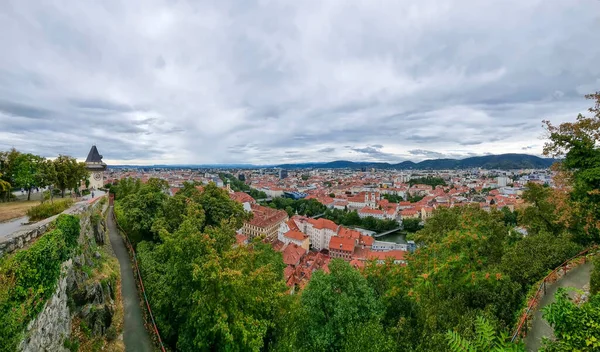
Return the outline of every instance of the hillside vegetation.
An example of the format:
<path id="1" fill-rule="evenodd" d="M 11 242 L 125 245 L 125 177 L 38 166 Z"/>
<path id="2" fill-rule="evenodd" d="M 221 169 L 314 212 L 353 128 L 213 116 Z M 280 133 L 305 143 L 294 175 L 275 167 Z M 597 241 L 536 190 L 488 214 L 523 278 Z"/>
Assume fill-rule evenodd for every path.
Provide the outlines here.
<path id="1" fill-rule="evenodd" d="M 0 345 L 7 351 L 14 351 L 22 336 L 23 331 L 29 321 L 41 311 L 46 301 L 54 292 L 60 273 L 60 267 L 63 261 L 70 257 L 77 244 L 80 229 L 79 220 L 76 216 L 68 215 L 60 215 L 56 220 L 54 229 L 44 235 L 32 244 L 29 248 L 4 257 L 0 261 Z"/>
<path id="2" fill-rule="evenodd" d="M 341 168 L 362 169 L 360 168 L 395 169 L 401 170 L 406 169 L 429 169 L 433 170 L 448 169 L 463 169 L 472 168 L 495 169 L 537 169 L 548 168 L 557 160 L 550 158 L 541 158 L 536 156 L 525 154 L 501 154 L 499 155 L 489 155 L 465 158 L 466 159 L 432 159 L 419 162 L 406 161 L 399 163 L 393 164 L 385 162 L 356 162 L 341 160 L 324 163 L 285 164 L 276 166 L 283 168 Z"/>

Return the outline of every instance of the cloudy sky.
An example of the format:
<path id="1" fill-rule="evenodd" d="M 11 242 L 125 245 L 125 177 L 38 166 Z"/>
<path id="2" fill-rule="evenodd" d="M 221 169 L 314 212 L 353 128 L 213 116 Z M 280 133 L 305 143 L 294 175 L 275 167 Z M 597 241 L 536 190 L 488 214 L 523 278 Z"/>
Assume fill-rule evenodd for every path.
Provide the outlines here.
<path id="1" fill-rule="evenodd" d="M 516 152 L 540 155 L 543 142 L 542 119 L 558 122 L 570 120 L 591 105 L 582 96 L 600 89 L 600 0 L 396 0 L 210 1 L 144 0 L 62 1 L 0 0 L 0 151 L 13 147 L 50 157 L 65 153 L 83 159 L 94 143 L 108 163 L 252 163 L 263 164 L 344 159 L 395 161 Z"/>

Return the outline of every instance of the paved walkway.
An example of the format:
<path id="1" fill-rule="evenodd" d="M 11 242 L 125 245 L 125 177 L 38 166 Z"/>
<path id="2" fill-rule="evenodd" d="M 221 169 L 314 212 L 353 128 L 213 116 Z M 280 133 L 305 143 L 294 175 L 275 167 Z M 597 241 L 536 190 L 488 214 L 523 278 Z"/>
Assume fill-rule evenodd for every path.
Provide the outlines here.
<path id="1" fill-rule="evenodd" d="M 94 198 L 98 198 L 104 195 L 105 195 L 106 192 L 99 190 L 95 190 L 93 191 L 94 195 Z M 89 200 L 92 199 L 91 193 L 87 195 L 82 197 L 81 199 L 85 200 Z"/>
<path id="2" fill-rule="evenodd" d="M 27 224 L 29 220 L 28 216 L 23 216 L 25 217 L 22 217 L 10 220 L 0 223 L 0 239 L 9 235 L 25 226 L 24 224 Z"/>
<path id="3" fill-rule="evenodd" d="M 124 342 L 126 351 L 153 351 L 153 345 L 144 326 L 144 322 L 139 302 L 139 298 L 133 273 L 131 262 L 123 239 L 119 233 L 113 215 L 113 206 L 109 207 L 108 222 L 109 238 L 115 254 L 120 264 L 121 280 L 121 287 L 124 310 Z"/>
<path id="4" fill-rule="evenodd" d="M 573 287 L 581 290 L 585 285 L 589 283 L 592 265 L 589 261 L 567 272 L 567 274 L 551 285 L 547 285 L 546 291 L 546 295 L 541 299 L 537 309 L 533 317 L 532 328 L 528 333 L 524 340 L 526 347 L 528 351 L 538 351 L 542 344 L 542 337 L 553 338 L 553 329 L 542 316 L 542 308 L 554 302 L 554 296 L 559 287 Z"/>

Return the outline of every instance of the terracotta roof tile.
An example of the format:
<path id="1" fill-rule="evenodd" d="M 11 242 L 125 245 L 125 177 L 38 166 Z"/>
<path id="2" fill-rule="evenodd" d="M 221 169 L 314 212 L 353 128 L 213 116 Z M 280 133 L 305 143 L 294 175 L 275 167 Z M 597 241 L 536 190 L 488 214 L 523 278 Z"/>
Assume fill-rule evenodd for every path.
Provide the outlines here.
<path id="1" fill-rule="evenodd" d="M 355 244 L 355 240 L 351 238 L 346 238 L 337 236 L 333 236 L 330 240 L 329 246 L 330 250 L 341 250 L 347 252 L 353 252 L 354 250 Z"/>

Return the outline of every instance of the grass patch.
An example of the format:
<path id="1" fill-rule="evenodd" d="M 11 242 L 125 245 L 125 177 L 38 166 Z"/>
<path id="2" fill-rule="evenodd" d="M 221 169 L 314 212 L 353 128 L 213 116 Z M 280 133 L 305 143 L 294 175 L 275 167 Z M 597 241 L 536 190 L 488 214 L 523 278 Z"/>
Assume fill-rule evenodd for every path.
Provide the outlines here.
<path id="1" fill-rule="evenodd" d="M 29 209 L 40 204 L 40 200 L 32 200 L 30 201 L 17 201 L 2 203 L 0 203 L 0 222 L 4 222 L 9 220 L 18 218 L 22 217 L 26 215 Z"/>
<path id="2" fill-rule="evenodd" d="M 65 348 L 72 352 L 77 352 L 79 349 L 79 341 L 76 339 L 70 340 L 72 339 L 65 339 L 63 345 Z"/>
<path id="3" fill-rule="evenodd" d="M 52 202 L 46 202 L 30 208 L 26 211 L 31 221 L 38 221 L 53 216 L 62 212 L 70 207 L 73 203 L 73 199 L 63 199 Z"/>

